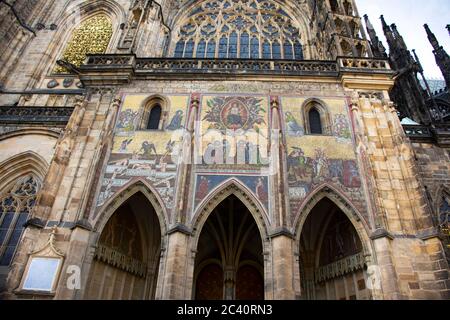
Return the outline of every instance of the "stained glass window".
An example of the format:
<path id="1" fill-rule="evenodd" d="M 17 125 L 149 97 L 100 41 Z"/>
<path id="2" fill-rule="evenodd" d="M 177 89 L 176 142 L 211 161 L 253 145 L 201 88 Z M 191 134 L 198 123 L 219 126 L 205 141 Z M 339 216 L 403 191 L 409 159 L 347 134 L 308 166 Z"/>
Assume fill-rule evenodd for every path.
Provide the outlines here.
<path id="1" fill-rule="evenodd" d="M 319 112 L 316 108 L 312 108 L 309 112 L 309 118 L 310 130 L 311 134 L 322 134 L 323 132 L 322 126 L 320 113 Z"/>
<path id="2" fill-rule="evenodd" d="M 248 33 L 244 32 L 245 33 L 241 34 L 240 43 L 240 58 L 249 58 L 249 37 Z"/>
<path id="3" fill-rule="evenodd" d="M 260 49 L 258 37 L 254 36 L 251 41 L 251 48 L 250 55 L 251 53 L 251 58 L 256 59 L 258 59 L 260 56 Z"/>
<path id="4" fill-rule="evenodd" d="M 66 61 L 76 66 L 83 64 L 87 54 L 100 54 L 105 52 L 108 46 L 113 33 L 112 22 L 106 15 L 101 14 L 88 19 L 83 23 L 74 31 L 70 40 L 65 49 L 61 59 Z M 53 71 L 57 73 L 66 73 L 68 70 L 58 65 Z"/>
<path id="5" fill-rule="evenodd" d="M 279 4 L 269 0 L 208 0 L 199 5 L 189 14 L 187 19 L 182 25 L 179 30 L 173 56 L 190 58 L 192 57 L 203 58 L 203 43 L 208 42 L 206 57 L 211 58 L 294 59 L 303 60 L 303 50 L 299 28 L 296 22 L 283 10 Z M 197 48 L 196 53 L 193 47 Z"/>
<path id="6" fill-rule="evenodd" d="M 267 41 L 266 40 L 263 44 L 263 46 L 262 55 L 264 59 L 270 59 L 271 57 L 271 47 L 269 42 Z"/>
<path id="7" fill-rule="evenodd" d="M 183 56 L 185 43 L 182 41 L 181 41 L 177 43 L 175 50 L 175 57 L 181 57 Z"/>
<path id="8" fill-rule="evenodd" d="M 0 194 L 0 266 L 8 266 L 11 262 L 23 231 L 23 226 L 28 219 L 32 209 L 35 204 L 37 192 L 40 186 L 33 176 L 26 176 L 16 181 L 12 186 L 10 186 L 5 193 Z"/>
<path id="9" fill-rule="evenodd" d="M 149 130 L 158 130 L 161 117 L 162 110 L 160 105 L 156 105 L 151 109 L 147 126 L 148 131 Z"/>
<path id="10" fill-rule="evenodd" d="M 294 58 L 292 45 L 289 41 L 285 41 L 284 48 L 284 54 L 286 59 L 292 59 Z"/>
<path id="11" fill-rule="evenodd" d="M 205 56 L 206 46 L 206 42 L 203 40 L 201 40 L 198 45 L 197 47 L 196 56 L 200 58 L 203 58 Z"/>
<path id="12" fill-rule="evenodd" d="M 215 57 L 216 45 L 216 44 L 214 40 L 210 40 L 208 43 L 207 54 L 207 58 L 213 58 Z"/>

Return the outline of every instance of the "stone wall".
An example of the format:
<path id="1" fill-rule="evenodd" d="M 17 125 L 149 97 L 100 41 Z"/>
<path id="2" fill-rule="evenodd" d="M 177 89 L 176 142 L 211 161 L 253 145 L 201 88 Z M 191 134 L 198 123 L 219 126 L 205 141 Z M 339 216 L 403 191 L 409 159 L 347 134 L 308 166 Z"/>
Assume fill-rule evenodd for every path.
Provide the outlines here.
<path id="1" fill-rule="evenodd" d="M 156 295 L 160 299 L 191 299 L 195 256 L 202 227 L 213 210 L 226 196 L 235 195 L 247 206 L 257 224 L 263 240 L 265 294 L 267 299 L 300 299 L 299 243 L 302 225 L 317 202 L 324 197 L 330 198 L 345 214 L 354 226 L 362 243 L 365 266 L 379 272 L 380 285 L 372 289 L 373 298 L 396 299 L 418 298 L 449 299 L 448 265 L 444 258 L 442 245 L 433 229 L 433 207 L 444 185 L 448 187 L 450 167 L 448 151 L 431 145 L 414 143 L 412 147 L 403 130 L 387 92 L 393 84 L 391 72 L 378 61 L 369 66 L 365 61 L 340 65 L 334 76 L 330 75 L 281 70 L 255 74 L 232 70 L 215 74 L 213 69 L 196 74 L 145 74 L 146 70 L 138 72 L 128 65 L 83 67 L 80 75 L 54 75 L 52 71 L 72 31 L 82 19 L 99 12 L 107 14 L 113 22 L 113 35 L 107 53 L 130 53 L 133 46 L 120 49 L 122 39 L 121 24 L 125 29 L 134 25 L 129 12 L 130 1 L 78 1 L 73 8 L 68 1 L 46 1 L 46 13 L 38 16 L 44 27 L 37 31 L 37 37 L 6 30 L 5 24 L 0 24 L 0 32 L 8 33 L 4 66 L 0 79 L 13 94 L 0 94 L 1 105 L 75 107 L 72 116 L 61 136 L 39 137 L 35 132 L 46 128 L 35 128 L 26 135 L 8 138 L 16 128 L 0 128 L 0 163 L 28 150 L 41 156 L 47 163 L 46 169 L 38 168 L 43 184 L 31 221 L 24 232 L 7 280 L 8 298 L 49 298 L 35 293 L 18 292 L 30 254 L 48 243 L 52 228 L 56 226 L 55 247 L 63 253 L 65 258 L 60 277 L 52 297 L 59 299 L 82 299 L 102 228 L 121 203 L 136 190 L 145 193 L 162 222 L 161 257 Z M 221 164 L 183 162 L 183 157 L 193 158 L 199 137 L 209 129 L 221 130 L 254 129 L 263 134 L 270 164 L 257 163 Z M 144 56 L 161 56 L 166 31 L 155 6 L 148 13 L 150 21 L 134 35 L 148 40 L 135 45 L 136 52 Z M 163 105 L 163 120 L 159 131 L 147 131 L 141 127 L 149 105 L 154 99 Z M 321 113 L 325 135 L 309 135 L 307 109 L 314 105 Z M 76 265 L 82 269 L 81 291 L 67 288 L 68 267 Z M 176 12 L 169 12 L 174 1 L 160 1 L 166 18 L 175 26 Z M 209 145 L 223 140 L 210 138 L 196 154 L 204 157 Z M 178 158 L 168 158 L 177 145 L 181 152 Z M 11 171 L 7 166 L 0 169 L 0 173 Z M 173 135 L 176 130 L 182 130 L 175 140 Z M 41 90 L 38 95 L 28 90 Z"/>
<path id="2" fill-rule="evenodd" d="M 421 182 L 426 188 L 428 197 L 431 202 L 430 205 L 436 214 L 440 204 L 439 201 L 442 200 L 442 192 L 450 186 L 450 150 L 436 146 L 436 145 L 428 143 L 414 143 L 412 144 L 420 176 Z"/>

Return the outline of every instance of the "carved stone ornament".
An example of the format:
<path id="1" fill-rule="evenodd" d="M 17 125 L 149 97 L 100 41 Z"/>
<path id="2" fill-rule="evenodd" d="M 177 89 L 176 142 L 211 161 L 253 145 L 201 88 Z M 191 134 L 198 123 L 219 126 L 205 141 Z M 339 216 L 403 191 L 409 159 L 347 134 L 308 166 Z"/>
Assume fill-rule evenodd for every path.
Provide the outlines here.
<path id="1" fill-rule="evenodd" d="M 47 88 L 52 89 L 57 87 L 58 85 L 59 87 L 59 82 L 57 80 L 53 79 L 52 80 L 48 82 L 47 87 Z"/>
<path id="2" fill-rule="evenodd" d="M 66 88 L 70 87 L 74 83 L 74 79 L 70 78 L 65 78 L 63 82 L 63 86 Z"/>
<path id="3" fill-rule="evenodd" d="M 28 261 L 20 287 L 19 292 L 31 292 L 34 294 L 54 294 L 64 260 L 64 253 L 55 246 L 56 226 L 55 226 L 49 236 L 48 240 L 44 246 L 30 254 Z"/>
<path id="4" fill-rule="evenodd" d="M 51 257 L 58 257 L 62 258 L 65 256 L 63 252 L 56 247 L 55 242 L 55 237 L 57 232 L 57 228 L 56 226 L 52 228 L 52 232 L 49 234 L 48 241 L 41 248 L 30 253 L 30 255 L 34 256 L 35 255 Z"/>

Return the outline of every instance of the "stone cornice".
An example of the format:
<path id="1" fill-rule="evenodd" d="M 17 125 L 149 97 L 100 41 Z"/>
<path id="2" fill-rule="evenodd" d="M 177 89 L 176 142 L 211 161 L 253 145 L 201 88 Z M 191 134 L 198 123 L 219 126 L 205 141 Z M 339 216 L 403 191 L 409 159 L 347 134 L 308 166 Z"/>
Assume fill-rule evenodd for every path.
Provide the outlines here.
<path id="1" fill-rule="evenodd" d="M 88 55 L 85 64 L 80 67 L 80 79 L 84 86 L 113 85 L 130 83 L 134 79 L 184 79 L 189 78 L 198 79 L 200 74 L 203 79 L 245 78 L 257 76 L 262 79 L 291 79 L 320 78 L 341 81 L 350 87 L 384 89 L 393 85 L 392 77 L 394 73 L 391 69 L 387 60 L 366 58 L 339 58 L 335 61 L 297 60 L 230 59 L 146 58 L 138 58 L 133 54 L 103 54 L 101 55 Z M 357 85 L 363 81 L 363 85 Z"/>
<path id="2" fill-rule="evenodd" d="M 410 138 L 411 142 L 422 143 L 431 143 L 439 145 L 441 147 L 450 147 L 450 124 L 435 124 L 427 126 L 421 125 L 403 125 L 404 130 L 406 135 Z"/>
<path id="3" fill-rule="evenodd" d="M 74 108 L 70 107 L 38 107 L 11 106 L 0 106 L 0 124 L 9 124 L 32 125 L 48 125 L 65 126 L 68 122 L 73 112 Z"/>

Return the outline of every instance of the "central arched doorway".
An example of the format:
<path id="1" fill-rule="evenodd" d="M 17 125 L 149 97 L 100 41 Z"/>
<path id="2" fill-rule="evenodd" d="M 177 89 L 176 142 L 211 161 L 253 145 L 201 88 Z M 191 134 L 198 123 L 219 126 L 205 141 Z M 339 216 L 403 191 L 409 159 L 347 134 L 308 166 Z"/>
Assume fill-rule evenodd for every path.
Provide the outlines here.
<path id="1" fill-rule="evenodd" d="M 215 208 L 204 225 L 200 235 L 195 263 L 195 277 L 194 296 L 195 300 L 264 300 L 264 274 L 262 241 L 258 227 L 247 207 L 234 195 L 230 195 Z"/>
<path id="2" fill-rule="evenodd" d="M 325 197 L 314 206 L 310 212 L 303 226 L 300 239 L 300 267 L 301 289 L 301 298 L 307 300 L 355 300 L 372 299 L 371 292 L 367 287 L 367 275 L 362 242 L 353 224 L 343 211 L 329 198 Z"/>
<path id="3" fill-rule="evenodd" d="M 161 251 L 161 232 L 160 223 L 153 206 L 143 193 L 138 192 L 133 195 L 118 208 L 107 222 L 101 233 L 95 252 L 86 288 L 85 299 L 135 300 L 154 299 L 158 277 L 159 263 Z"/>

